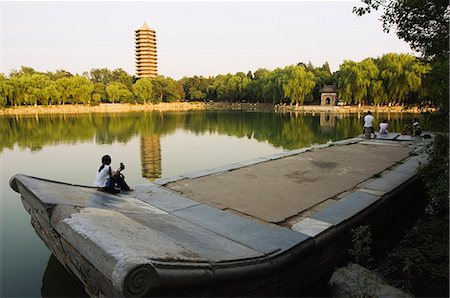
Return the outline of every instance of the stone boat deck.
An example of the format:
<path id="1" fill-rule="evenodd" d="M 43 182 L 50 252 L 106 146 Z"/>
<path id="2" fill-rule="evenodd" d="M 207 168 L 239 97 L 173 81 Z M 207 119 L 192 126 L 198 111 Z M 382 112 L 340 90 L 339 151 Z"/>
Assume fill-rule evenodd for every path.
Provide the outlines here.
<path id="1" fill-rule="evenodd" d="M 24 206 L 29 213 L 35 230 L 59 260 L 83 282 L 88 293 L 93 296 L 154 296 L 169 295 L 184 296 L 273 295 L 288 294 L 311 283 L 316 278 L 331 268 L 346 254 L 344 241 L 348 236 L 350 227 L 370 221 L 383 221 L 379 214 L 390 214 L 381 208 L 392 205 L 396 191 L 417 178 L 418 166 L 427 161 L 423 151 L 427 140 L 391 133 L 387 136 L 369 140 L 355 138 L 272 155 L 207 170 L 155 181 L 146 185 L 135 186 L 134 191 L 117 195 L 108 194 L 91 187 L 79 186 L 22 175 L 15 175 L 9 184 L 21 194 Z"/>

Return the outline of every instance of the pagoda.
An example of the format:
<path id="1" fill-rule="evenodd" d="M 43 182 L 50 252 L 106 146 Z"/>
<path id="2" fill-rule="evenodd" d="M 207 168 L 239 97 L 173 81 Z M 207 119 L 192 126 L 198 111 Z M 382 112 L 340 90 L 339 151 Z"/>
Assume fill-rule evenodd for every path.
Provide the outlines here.
<path id="1" fill-rule="evenodd" d="M 136 73 L 137 77 L 142 78 L 146 77 L 149 78 L 153 78 L 157 76 L 157 59 L 156 36 L 156 32 L 148 27 L 146 21 L 143 26 L 135 31 L 135 49 L 136 69 Z"/>

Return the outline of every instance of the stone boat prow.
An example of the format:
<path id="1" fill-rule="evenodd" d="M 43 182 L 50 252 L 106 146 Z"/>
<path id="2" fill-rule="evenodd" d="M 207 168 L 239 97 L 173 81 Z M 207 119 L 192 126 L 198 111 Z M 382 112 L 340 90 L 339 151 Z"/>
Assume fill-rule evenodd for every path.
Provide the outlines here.
<path id="1" fill-rule="evenodd" d="M 116 195 L 103 192 L 94 187 L 76 185 L 23 175 L 15 175 L 10 181 L 10 186 L 22 195 L 23 205 L 30 214 L 32 224 L 38 234 L 62 264 L 77 276 L 85 284 L 87 292 L 93 296 L 158 296 L 171 294 L 178 295 L 234 295 L 252 291 L 280 281 L 282 276 L 274 277 L 273 273 L 288 265 L 295 257 L 290 250 L 310 237 L 301 233 L 271 224 L 257 222 L 196 202 L 156 185 L 136 186 L 134 191 Z"/>
<path id="2" fill-rule="evenodd" d="M 362 225 L 370 225 L 373 230 L 387 225 L 416 203 L 421 186 L 418 166 L 427 163 L 424 140 L 392 134 L 372 140 L 356 138 L 286 152 L 176 177 L 160 179 L 146 185 L 135 186 L 133 191 L 116 195 L 103 192 L 93 187 L 69 184 L 23 175 L 15 175 L 10 182 L 11 187 L 22 195 L 22 203 L 31 216 L 31 221 L 37 233 L 61 263 L 81 281 L 91 296 L 293 296 L 330 272 L 346 258 L 352 242 L 352 229 Z M 376 163 L 366 161 L 368 156 L 380 156 Z M 324 188 L 323 181 L 335 181 Z M 303 173 L 313 179 L 301 178 Z"/>

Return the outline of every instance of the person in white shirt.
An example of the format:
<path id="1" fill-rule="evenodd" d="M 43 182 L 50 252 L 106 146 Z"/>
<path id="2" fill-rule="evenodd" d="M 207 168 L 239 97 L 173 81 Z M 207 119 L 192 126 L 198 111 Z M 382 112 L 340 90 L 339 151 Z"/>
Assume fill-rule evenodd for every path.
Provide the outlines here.
<path id="1" fill-rule="evenodd" d="M 102 158 L 102 164 L 96 173 L 96 177 L 93 185 L 97 187 L 101 190 L 106 191 L 113 193 L 117 193 L 121 190 L 125 191 L 129 191 L 131 190 L 125 181 L 123 176 L 118 172 L 113 172 L 110 165 L 111 163 L 111 157 L 108 155 L 104 155 Z M 121 188 L 119 190 L 115 188 Z"/>
<path id="2" fill-rule="evenodd" d="M 379 133 L 382 134 L 387 134 L 388 132 L 388 124 L 387 120 L 384 119 L 379 125 Z"/>
<path id="3" fill-rule="evenodd" d="M 420 136 L 422 131 L 421 132 L 421 128 L 418 120 L 416 119 L 418 118 L 414 118 L 413 120 L 412 129 L 412 136 Z"/>
<path id="4" fill-rule="evenodd" d="M 373 132 L 374 138 L 376 138 L 376 135 L 373 126 L 374 118 L 371 113 L 371 111 L 368 111 L 364 118 L 364 132 L 367 134 L 369 134 L 369 139 L 370 137 L 370 136 Z"/>

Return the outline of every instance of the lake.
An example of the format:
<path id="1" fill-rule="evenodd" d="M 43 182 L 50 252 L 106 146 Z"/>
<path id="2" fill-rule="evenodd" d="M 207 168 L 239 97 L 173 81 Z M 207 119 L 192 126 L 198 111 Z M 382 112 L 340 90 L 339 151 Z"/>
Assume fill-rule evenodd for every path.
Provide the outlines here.
<path id="1" fill-rule="evenodd" d="M 0 116 L 0 167 L 1 215 L 1 273 L 0 296 L 85 296 L 83 288 L 58 262 L 35 233 L 30 223 L 30 217 L 21 204 L 20 196 L 9 187 L 9 179 L 15 174 L 19 173 L 78 184 L 92 185 L 103 155 L 108 154 L 112 157 L 112 167 L 116 169 L 121 161 L 125 164 L 124 174 L 130 186 L 148 183 L 157 178 L 169 177 L 281 152 L 361 135 L 363 114 L 342 114 L 320 113 L 315 114 L 231 111 L 198 111 L 194 112 L 148 112 L 117 114 L 38 115 L 32 116 Z M 388 119 L 390 131 L 401 131 L 405 124 L 410 124 L 413 114 L 374 114 L 377 124 L 384 119 Z M 375 162 L 377 157 L 373 156 L 369 162 Z"/>

